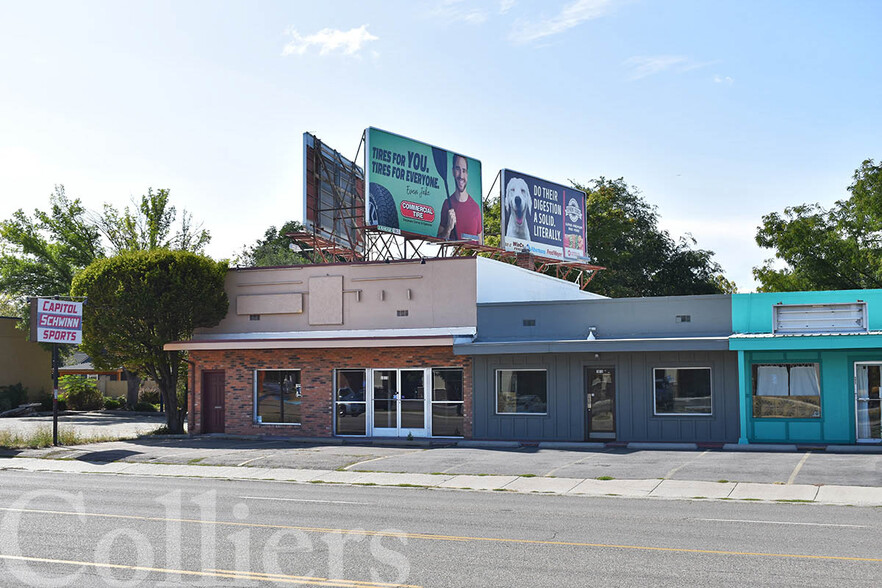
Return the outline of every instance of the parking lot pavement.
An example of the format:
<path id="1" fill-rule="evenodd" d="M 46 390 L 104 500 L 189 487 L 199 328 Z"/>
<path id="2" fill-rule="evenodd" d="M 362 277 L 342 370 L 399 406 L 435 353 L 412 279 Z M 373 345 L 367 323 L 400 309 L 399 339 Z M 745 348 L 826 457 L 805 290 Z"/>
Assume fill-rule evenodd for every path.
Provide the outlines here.
<path id="1" fill-rule="evenodd" d="M 60 414 L 58 420 L 59 428 L 73 430 L 76 434 L 87 437 L 116 437 L 120 438 L 133 437 L 153 432 L 167 422 L 164 414 L 152 414 L 120 412 L 113 412 L 89 412 Z M 45 415 L 41 415 L 0 419 L 0 431 L 8 431 L 20 434 L 24 436 L 31 434 L 42 428 L 52 427 L 53 419 L 51 414 Z"/>
<path id="2" fill-rule="evenodd" d="M 671 480 L 721 483 L 728 482 L 792 485 L 832 485 L 882 487 L 882 454 L 834 454 L 821 452 L 732 452 L 717 450 L 691 450 L 677 451 L 587 447 L 583 450 L 568 449 L 452 447 L 433 447 L 398 444 L 394 445 L 301 443 L 288 440 L 254 440 L 208 437 L 178 438 L 145 437 L 137 439 L 71 447 L 20 451 L 21 457 L 44 457 L 82 461 L 97 464 L 111 462 L 153 463 L 271 469 L 278 468 L 313 470 L 423 474 L 521 476 L 569 479 L 632 480 Z"/>

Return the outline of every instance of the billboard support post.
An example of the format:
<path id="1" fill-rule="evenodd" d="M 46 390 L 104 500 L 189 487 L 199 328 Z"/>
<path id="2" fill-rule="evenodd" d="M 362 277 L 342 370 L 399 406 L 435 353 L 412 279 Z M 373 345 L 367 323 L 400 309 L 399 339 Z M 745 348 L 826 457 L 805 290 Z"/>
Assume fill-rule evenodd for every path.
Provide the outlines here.
<path id="1" fill-rule="evenodd" d="M 53 446 L 58 446 L 58 391 L 59 369 L 59 352 L 57 343 L 52 343 L 52 360 L 53 382 Z"/>
<path id="2" fill-rule="evenodd" d="M 42 298 L 34 297 L 29 299 L 30 311 L 30 340 L 35 342 L 52 343 L 53 415 L 53 445 L 58 446 L 58 404 L 60 359 L 59 354 L 59 342 L 66 344 L 78 344 L 82 342 L 82 326 L 84 297 L 83 302 L 76 302 L 67 297 L 66 301 L 61 301 L 61 296 L 56 295 L 51 297 Z"/>

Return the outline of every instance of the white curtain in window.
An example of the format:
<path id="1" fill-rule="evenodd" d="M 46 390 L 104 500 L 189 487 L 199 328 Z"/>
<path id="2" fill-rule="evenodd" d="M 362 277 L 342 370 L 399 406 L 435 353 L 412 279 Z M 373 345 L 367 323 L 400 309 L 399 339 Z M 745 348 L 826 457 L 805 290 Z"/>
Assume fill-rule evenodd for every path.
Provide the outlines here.
<path id="1" fill-rule="evenodd" d="M 792 396 L 820 396 L 820 390 L 817 372 L 814 366 L 792 366 L 790 372 L 790 388 Z"/>
<path id="2" fill-rule="evenodd" d="M 757 396 L 788 396 L 789 392 L 787 368 L 784 366 L 757 366 Z"/>
<path id="3" fill-rule="evenodd" d="M 860 401 L 860 399 L 867 399 L 869 396 L 869 380 L 868 376 L 869 368 L 865 365 L 858 368 L 856 376 L 856 384 L 858 400 L 857 409 L 858 439 L 869 439 L 871 434 L 869 416 L 869 403 Z"/>

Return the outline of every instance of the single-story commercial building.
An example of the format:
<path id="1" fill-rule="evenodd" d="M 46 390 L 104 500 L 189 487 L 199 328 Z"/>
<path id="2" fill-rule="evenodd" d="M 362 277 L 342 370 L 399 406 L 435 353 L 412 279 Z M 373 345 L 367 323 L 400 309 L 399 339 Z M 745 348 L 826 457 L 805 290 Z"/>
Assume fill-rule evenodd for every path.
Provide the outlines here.
<path id="1" fill-rule="evenodd" d="M 733 335 L 730 339 L 730 348 L 738 353 L 740 421 L 741 427 L 739 443 L 811 443 L 834 444 L 878 443 L 882 440 L 880 421 L 880 385 L 882 381 L 882 290 L 845 290 L 841 291 L 738 294 L 732 296 Z"/>
<path id="2" fill-rule="evenodd" d="M 531 441 L 582 441 L 722 443 L 859 443 L 881 441 L 879 391 L 882 384 L 882 320 L 872 310 L 882 304 L 882 291 L 807 292 L 610 299 L 580 290 L 576 284 L 479 256 L 436 259 L 237 269 L 228 272 L 229 313 L 216 327 L 198 330 L 191 340 L 171 343 L 166 348 L 188 350 L 195 369 L 195 387 L 189 403 L 189 430 L 193 432 L 320 437 L 427 437 Z"/>

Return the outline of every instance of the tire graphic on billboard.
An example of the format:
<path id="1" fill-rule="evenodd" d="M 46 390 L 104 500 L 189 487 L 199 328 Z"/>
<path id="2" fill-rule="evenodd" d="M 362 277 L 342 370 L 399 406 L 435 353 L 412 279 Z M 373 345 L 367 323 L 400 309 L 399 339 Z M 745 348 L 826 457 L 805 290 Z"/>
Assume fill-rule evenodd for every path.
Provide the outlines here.
<path id="1" fill-rule="evenodd" d="M 368 222 L 372 225 L 378 225 L 393 228 L 399 228 L 396 206 L 393 196 L 385 187 L 376 183 L 371 183 L 369 191 L 368 212 Z"/>

